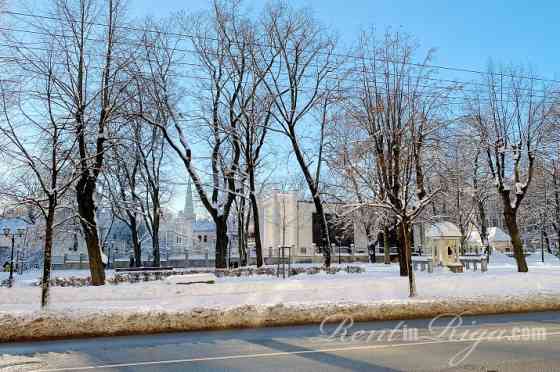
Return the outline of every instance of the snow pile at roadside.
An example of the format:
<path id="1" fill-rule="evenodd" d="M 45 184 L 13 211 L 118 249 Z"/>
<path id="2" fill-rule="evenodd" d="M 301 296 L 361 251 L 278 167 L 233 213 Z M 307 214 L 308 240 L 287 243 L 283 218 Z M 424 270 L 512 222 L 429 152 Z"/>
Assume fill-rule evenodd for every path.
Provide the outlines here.
<path id="1" fill-rule="evenodd" d="M 558 296 L 536 296 L 524 297 L 506 296 L 493 300 L 488 298 L 431 300 L 427 299 L 400 300 L 366 303 L 326 303 L 291 305 L 278 304 L 274 305 L 240 305 L 232 307 L 214 307 L 210 308 L 198 307 L 181 311 L 172 311 L 157 309 L 139 309 L 135 311 L 119 311 L 101 310 L 93 312 L 48 312 L 23 315 L 8 315 L 0 316 L 0 341 L 33 340 L 59 338 L 120 335 L 240 328 L 309 324 L 318 324 L 322 322 L 336 322 L 348 318 L 358 321 L 391 320 L 433 317 L 444 314 L 495 314 L 513 312 L 560 310 L 560 302 Z"/>
<path id="2" fill-rule="evenodd" d="M 36 371 L 37 369 L 45 366 L 45 362 L 38 358 L 16 355 L 9 355 L 0 355 L 0 371 L 7 372 L 13 371 L 14 372 L 32 371 Z"/>
<path id="3" fill-rule="evenodd" d="M 164 281 L 76 288 L 66 287 L 52 288 L 49 310 L 42 313 L 39 309 L 40 287 L 0 288 L 0 340 L 140 333 L 296 324 L 320 322 L 327 316 L 338 318 L 351 315 L 355 320 L 371 320 L 428 317 L 447 312 L 495 313 L 519 311 L 560 310 L 560 268 L 548 268 L 520 274 L 511 269 L 494 270 L 485 273 L 468 271 L 461 274 L 453 274 L 442 270 L 434 273 L 417 272 L 418 297 L 409 300 L 407 277 L 398 277 L 397 266 L 372 265 L 362 274 L 331 275 L 324 273 L 308 276 L 296 276 L 285 280 L 268 277 L 215 278 L 215 284 L 179 285 Z"/>

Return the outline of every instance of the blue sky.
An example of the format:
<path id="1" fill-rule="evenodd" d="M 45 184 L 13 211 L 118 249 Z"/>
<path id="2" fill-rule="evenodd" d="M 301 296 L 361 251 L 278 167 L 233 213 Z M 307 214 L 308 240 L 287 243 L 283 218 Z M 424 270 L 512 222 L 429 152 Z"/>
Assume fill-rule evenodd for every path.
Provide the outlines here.
<path id="1" fill-rule="evenodd" d="M 485 70 L 490 59 L 497 63 L 529 66 L 536 74 L 551 78 L 560 78 L 560 50 L 557 39 L 558 16 L 560 15 L 560 2 L 551 0 L 528 1 L 514 0 L 481 0 L 459 1 L 429 0 L 422 1 L 406 0 L 378 0 L 374 1 L 360 0 L 290 0 L 292 4 L 311 7 L 319 21 L 336 29 L 344 43 L 352 43 L 360 29 L 373 25 L 381 31 L 388 27 L 399 28 L 415 36 L 424 48 L 432 47 L 437 48 L 435 63 L 448 66 Z M 211 0 L 130 0 L 131 15 L 139 16 L 150 15 L 163 16 L 171 12 L 181 10 L 199 10 L 208 7 Z M 246 0 L 245 4 L 258 9 L 264 1 Z"/>
<path id="2" fill-rule="evenodd" d="M 433 64 L 485 71 L 491 58 L 495 64 L 523 65 L 537 75 L 550 79 L 560 80 L 560 51 L 557 35 L 558 17 L 560 13 L 560 1 L 548 0 L 529 1 L 525 0 L 481 0 L 459 1 L 429 0 L 287 0 L 295 6 L 311 8 L 319 21 L 339 34 L 342 44 L 350 47 L 356 40 L 360 30 L 374 26 L 380 33 L 389 27 L 414 35 L 423 48 L 437 48 Z M 132 18 L 141 18 L 148 16 L 163 17 L 178 11 L 196 12 L 210 7 L 212 0 L 126 0 Z M 29 3 L 29 11 L 41 13 L 41 5 L 47 4 L 42 0 L 12 0 L 8 3 L 16 7 Z M 441 78 L 472 80 L 475 76 L 458 72 L 446 72 Z M 178 190 L 171 204 L 177 209 L 182 209 L 184 197 L 182 190 Z M 253 9 L 260 10 L 264 0 L 244 0 L 244 4 Z"/>
<path id="3" fill-rule="evenodd" d="M 459 1 L 429 0 L 422 1 L 404 0 L 379 0 L 375 1 L 357 0 L 290 0 L 293 5 L 311 7 L 318 20 L 338 33 L 343 44 L 349 46 L 354 43 L 360 30 L 373 26 L 382 33 L 387 27 L 397 28 L 415 36 L 423 49 L 437 48 L 433 64 L 485 71 L 491 59 L 494 64 L 511 64 L 531 69 L 537 75 L 551 79 L 560 79 L 560 49 L 556 38 L 560 1 L 542 0 L 532 2 L 516 0 L 481 0 Z M 209 8 L 211 0 L 160 0 L 154 4 L 154 0 L 130 0 L 130 15 L 134 17 L 155 16 L 165 16 L 178 10 L 195 11 Z M 472 80 L 477 76 L 457 72 L 445 72 L 445 78 Z M 244 4 L 254 9 L 260 9 L 264 2 L 257 0 L 245 0 Z M 184 193 L 179 190 L 172 204 L 177 209 L 181 208 Z"/>

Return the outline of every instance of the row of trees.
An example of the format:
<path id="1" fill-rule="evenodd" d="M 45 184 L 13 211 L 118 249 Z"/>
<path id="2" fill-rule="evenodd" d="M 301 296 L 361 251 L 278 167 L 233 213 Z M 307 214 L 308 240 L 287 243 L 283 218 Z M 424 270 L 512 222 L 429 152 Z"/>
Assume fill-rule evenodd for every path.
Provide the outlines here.
<path id="1" fill-rule="evenodd" d="M 347 205 L 342 215 L 361 222 L 371 242 L 379 231 L 395 231 L 399 241 L 401 275 L 409 277 L 411 297 L 416 293 L 411 265 L 413 223 L 439 216 L 452 216 L 464 233 L 474 223 L 486 238 L 488 201 L 498 200 L 512 240 L 519 271 L 527 271 L 518 220 L 524 212 L 522 201 L 532 196 L 542 202 L 542 183 L 545 187 L 544 203 L 555 203 L 556 209 L 543 208 L 537 218 L 549 218 L 557 233 L 560 228 L 560 175 L 557 144 L 558 105 L 551 83 L 511 68 L 493 68 L 469 82 L 438 78 L 441 69 L 431 64 L 433 50 L 422 56 L 413 37 L 389 30 L 381 36 L 371 29 L 361 35 L 355 50 L 343 50 L 332 35 L 307 12 L 276 1 L 265 6 L 260 14 L 246 12 L 240 1 L 214 1 L 208 11 L 198 14 L 177 14 L 167 19 L 134 22 L 126 18 L 124 0 L 50 0 L 43 15 L 13 12 L 7 20 L 2 88 L 3 118 L 0 124 L 2 154 L 15 165 L 1 194 L 40 210 L 45 227 L 43 279 L 49 278 L 53 234 L 63 223 L 60 210 L 74 210 L 87 245 L 93 285 L 104 285 L 103 249 L 95 214 L 103 206 L 130 228 L 136 266 L 141 264 L 141 226 L 145 226 L 151 238 L 154 265 L 159 265 L 159 231 L 163 206 L 168 199 L 173 180 L 192 180 L 199 200 L 216 226 L 216 268 L 226 267 L 229 219 L 238 219 L 241 261 L 247 262 L 248 231 L 252 227 L 259 266 L 263 264 L 258 197 L 266 178 L 278 165 L 268 155 L 280 148 L 289 149 L 289 164 L 299 167 L 308 197 L 313 201 L 325 239 L 321 247 L 326 267 L 331 263 L 325 204 L 337 200 Z M 43 280 L 43 304 L 47 302 L 48 280 Z M 543 181 L 534 183 L 536 171 Z"/>

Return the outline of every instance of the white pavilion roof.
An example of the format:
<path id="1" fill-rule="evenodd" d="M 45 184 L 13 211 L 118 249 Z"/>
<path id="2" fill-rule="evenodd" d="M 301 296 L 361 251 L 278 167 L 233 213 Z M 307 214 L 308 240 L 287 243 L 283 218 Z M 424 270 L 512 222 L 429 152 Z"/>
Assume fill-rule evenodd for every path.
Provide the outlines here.
<path id="1" fill-rule="evenodd" d="M 436 239 L 455 238 L 460 238 L 461 234 L 459 228 L 455 224 L 451 222 L 446 221 L 442 222 L 435 223 L 430 225 L 429 228 L 426 232 L 426 238 Z"/>
<path id="2" fill-rule="evenodd" d="M 502 242 L 509 242 L 511 241 L 511 237 L 501 229 L 498 227 L 490 227 L 488 230 L 488 240 L 491 242 L 497 242 L 495 241 Z"/>
<path id="3" fill-rule="evenodd" d="M 474 243 L 482 244 L 482 241 L 481 236 L 478 230 L 477 229 L 473 229 L 469 231 L 467 237 L 467 241 Z"/>

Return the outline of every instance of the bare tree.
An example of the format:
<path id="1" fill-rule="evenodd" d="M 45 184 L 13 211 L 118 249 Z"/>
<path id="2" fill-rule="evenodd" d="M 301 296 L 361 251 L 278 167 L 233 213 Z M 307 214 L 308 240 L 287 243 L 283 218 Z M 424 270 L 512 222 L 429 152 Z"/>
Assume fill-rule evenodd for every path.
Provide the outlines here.
<path id="1" fill-rule="evenodd" d="M 56 63 L 60 68 L 53 70 L 51 75 L 44 68 L 46 58 L 25 42 L 15 44 L 21 46 L 16 49 L 17 57 L 28 65 L 28 69 L 49 77 L 56 87 L 56 94 L 53 98 L 57 113 L 70 120 L 75 146 L 76 171 L 79 176 L 75 185 L 76 200 L 82 228 L 88 251 L 90 272 L 93 285 L 103 285 L 105 281 L 102 253 L 95 216 L 97 208 L 95 198 L 98 180 L 103 169 L 110 125 L 121 108 L 127 83 L 122 73 L 123 69 L 130 61 L 130 49 L 118 41 L 122 33 L 119 27 L 123 20 L 123 2 L 119 0 L 100 1 L 96 0 L 53 0 L 51 4 L 53 17 L 46 17 L 39 22 L 35 19 L 27 24 L 38 38 L 42 38 L 41 43 L 50 54 L 57 56 Z M 101 18 L 105 20 L 104 24 L 98 23 Z"/>
<path id="2" fill-rule="evenodd" d="M 338 86 L 337 81 L 332 79 L 341 65 L 341 61 L 335 54 L 336 42 L 306 11 L 294 9 L 283 3 L 274 3 L 267 8 L 264 22 L 268 35 L 267 43 L 263 45 L 258 55 L 258 65 L 269 66 L 270 61 L 274 61 L 271 71 L 264 80 L 265 85 L 273 99 L 274 110 L 271 112 L 275 122 L 289 141 L 298 164 L 303 174 L 321 224 L 323 243 L 321 244 L 325 265 L 329 268 L 331 261 L 329 232 L 321 192 L 320 176 L 324 164 L 323 153 L 325 134 L 329 119 L 329 112 L 335 97 L 334 93 Z M 304 138 L 311 132 L 310 115 L 315 110 L 319 111 L 313 143 L 318 143 L 314 152 L 305 148 Z"/>
<path id="3" fill-rule="evenodd" d="M 140 123 L 136 123 L 135 138 L 135 143 L 139 156 L 141 165 L 140 174 L 143 181 L 145 192 L 144 202 L 140 204 L 143 212 L 144 220 L 152 242 L 152 250 L 153 264 L 156 268 L 160 266 L 160 233 L 162 209 L 162 204 L 165 199 L 166 191 L 164 179 L 164 169 L 167 158 L 165 153 L 167 149 L 166 143 L 160 128 L 157 126 L 144 126 Z M 157 117 L 161 117 L 167 114 L 164 111 L 155 115 Z M 161 122 L 166 122 L 164 118 Z"/>
<path id="4" fill-rule="evenodd" d="M 504 219 L 512 241 L 518 272 L 528 272 L 528 267 L 525 258 L 517 216 L 521 203 L 526 196 L 533 178 L 536 157 L 538 152 L 537 145 L 544 140 L 544 134 L 551 119 L 552 105 L 544 83 L 522 76 L 522 71 L 506 70 L 495 72 L 491 68 L 487 75 L 484 90 L 473 101 L 472 119 L 483 141 L 483 146 L 486 150 L 487 162 L 496 186 L 498 194 L 502 202 Z"/>
<path id="5" fill-rule="evenodd" d="M 423 63 L 413 63 L 416 46 L 409 37 L 398 33 L 387 32 L 378 44 L 370 34 L 363 34 L 359 48 L 360 57 L 355 67 L 355 74 L 357 83 L 349 96 L 347 111 L 360 135 L 360 139 L 353 147 L 358 154 L 373 153 L 375 182 L 367 180 L 373 189 L 368 205 L 389 211 L 399 222 L 401 275 L 408 275 L 411 298 L 417 293 L 411 263 L 412 225 L 440 190 L 436 189 L 429 194 L 426 190 L 424 180 L 426 148 L 439 129 L 445 126 L 442 107 L 449 90 L 434 86 L 431 69 L 426 66 L 432 54 L 429 52 Z"/>
<path id="6" fill-rule="evenodd" d="M 476 221 L 478 222 L 479 231 L 482 243 L 484 247 L 485 252 L 489 257 L 491 254 L 488 238 L 488 223 L 486 209 L 486 202 L 489 196 L 489 186 L 487 180 L 480 163 L 481 151 L 479 147 L 475 154 L 473 165 L 472 181 L 473 193 L 473 203 L 476 205 L 477 215 Z"/>
<path id="7" fill-rule="evenodd" d="M 45 61 L 35 63 L 40 71 L 34 69 L 28 70 L 25 64 L 21 66 L 22 72 L 33 73 L 24 82 L 16 94 L 9 90 L 19 88 L 14 85 L 2 90 L 2 104 L 3 120 L 0 126 L 0 132 L 8 142 L 5 149 L 10 157 L 14 169 L 19 169 L 22 173 L 11 187 L 2 192 L 12 200 L 39 211 L 44 223 L 43 270 L 41 285 L 41 307 L 46 307 L 49 301 L 49 291 L 53 244 L 55 231 L 59 225 L 66 221 L 59 219 L 59 210 L 65 206 L 64 198 L 75 181 L 72 171 L 73 163 L 72 154 L 76 144 L 71 137 L 72 122 L 58 113 L 57 101 L 61 91 L 55 80 L 57 70 L 54 53 L 49 53 Z"/>
<path id="8" fill-rule="evenodd" d="M 247 108 L 243 113 L 243 117 L 240 123 L 240 132 L 241 130 L 240 142 L 243 158 L 245 173 L 248 180 L 248 195 L 250 203 L 255 244 L 257 267 L 263 266 L 263 255 L 260 228 L 260 218 L 259 209 L 257 201 L 257 170 L 261 166 L 262 152 L 269 129 L 271 119 L 272 101 L 268 99 L 268 95 L 259 94 L 257 87 L 253 86 L 247 94 L 248 103 Z M 258 78 L 252 84 L 259 84 Z"/>
<path id="9" fill-rule="evenodd" d="M 190 42 L 195 51 L 196 62 L 200 67 L 201 78 L 193 78 L 193 86 L 189 96 L 180 98 L 190 99 L 201 108 L 201 114 L 185 116 L 178 111 L 179 94 L 172 90 L 170 71 L 174 61 L 176 48 L 164 33 L 149 33 L 153 40 L 146 48 L 151 54 L 150 63 L 151 89 L 144 88 L 156 103 L 167 110 L 172 123 L 168 128 L 159 121 L 146 116 L 142 109 L 144 119 L 161 129 L 165 139 L 181 160 L 189 176 L 192 180 L 201 201 L 216 225 L 216 267 L 221 268 L 226 267 L 226 258 L 229 241 L 228 234 L 228 219 L 236 196 L 241 157 L 240 132 L 240 122 L 247 112 L 251 96 L 240 93 L 248 85 L 255 89 L 259 85 L 252 82 L 255 77 L 250 68 L 251 58 L 250 46 L 254 45 L 249 21 L 240 15 L 240 10 L 237 2 L 225 2 L 215 1 L 211 13 L 192 17 L 180 17 L 179 21 L 191 37 Z M 192 152 L 191 142 L 196 142 L 197 136 L 192 132 L 197 122 L 202 124 L 198 127 L 200 134 L 205 136 L 210 149 L 208 172 L 203 171 L 204 163 L 197 167 Z M 161 52 L 162 48 L 149 48 L 149 45 L 164 45 L 164 54 L 159 58 L 154 54 Z M 197 158 L 202 161 L 204 155 Z"/>
<path id="10" fill-rule="evenodd" d="M 471 150 L 476 146 L 469 141 L 465 133 L 455 130 L 445 152 L 443 163 L 442 177 L 445 181 L 445 191 L 446 199 L 450 200 L 447 211 L 447 217 L 457 225 L 461 234 L 460 245 L 460 254 L 465 255 L 466 243 L 475 224 L 477 213 L 477 207 L 474 188 L 472 180 L 474 171 L 469 165 L 473 163 Z"/>
<path id="11" fill-rule="evenodd" d="M 117 144 L 111 148 L 108 170 L 105 174 L 106 182 L 110 185 L 106 188 L 110 199 L 111 212 L 114 216 L 128 227 L 130 234 L 135 267 L 142 267 L 142 239 L 140 238 L 142 221 L 142 202 L 140 194 L 143 187 L 142 178 L 140 172 L 143 165 L 140 153 L 134 137 L 128 141 Z M 123 131 L 130 132 L 134 132 L 130 125 L 125 125 Z"/>
<path id="12" fill-rule="evenodd" d="M 247 266 L 248 262 L 248 245 L 249 227 L 249 223 L 251 216 L 251 209 L 247 207 L 248 196 L 245 189 L 245 179 L 241 177 L 241 181 L 237 191 L 238 196 L 234 203 L 235 207 L 237 231 L 239 262 L 241 266 Z"/>
<path id="13" fill-rule="evenodd" d="M 353 208 L 352 213 L 342 214 L 351 222 L 355 221 L 360 225 L 367 238 L 368 249 L 371 257 L 375 260 L 375 246 L 384 245 L 384 264 L 390 264 L 390 250 L 389 231 L 395 227 L 394 217 L 389 211 L 369 206 L 368 202 L 375 198 L 377 190 L 377 181 L 375 171 L 375 154 L 371 151 L 361 151 L 360 143 L 363 139 L 362 134 L 350 120 L 345 116 L 333 124 L 329 134 L 330 142 L 326 150 L 328 167 L 332 175 L 331 187 L 339 200 Z M 378 233 L 379 229 L 383 230 L 383 241 L 380 241 Z"/>

